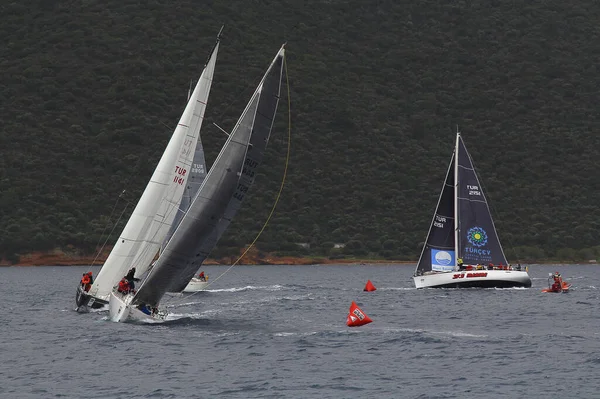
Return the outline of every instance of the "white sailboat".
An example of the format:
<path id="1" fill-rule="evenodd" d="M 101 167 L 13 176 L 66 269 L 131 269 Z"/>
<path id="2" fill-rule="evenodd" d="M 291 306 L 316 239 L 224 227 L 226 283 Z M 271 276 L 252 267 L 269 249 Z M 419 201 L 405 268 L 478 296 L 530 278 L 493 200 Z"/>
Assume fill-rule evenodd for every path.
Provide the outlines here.
<path id="1" fill-rule="evenodd" d="M 158 311 L 159 303 L 166 292 L 181 292 L 188 284 L 202 263 L 210 253 L 236 213 L 254 180 L 257 168 L 262 160 L 270 135 L 279 100 L 284 58 L 284 48 L 282 47 L 270 65 L 203 182 L 196 196 L 169 241 L 164 248 L 154 266 L 135 293 L 122 294 L 114 290 L 110 296 L 109 311 L 111 320 L 116 322 L 137 321 L 161 322 L 166 313 Z"/>
<path id="2" fill-rule="evenodd" d="M 471 157 L 466 148 L 459 132 L 457 132 L 455 147 L 426 241 L 413 277 L 416 288 L 501 287 L 531 287 L 531 279 L 526 270 L 517 267 L 509 266 L 500 243 L 483 190 L 475 171 Z"/>
<path id="3" fill-rule="evenodd" d="M 152 176 L 127 223 L 98 275 L 88 291 L 80 285 L 77 290 L 76 299 L 77 309 L 98 308 L 108 304 L 111 290 L 131 268 L 136 267 L 136 276 L 141 276 L 148 271 L 152 262 L 172 227 L 177 221 L 178 211 L 187 190 L 189 177 L 194 169 L 193 160 L 198 151 L 203 151 L 199 135 L 212 83 L 219 45 L 219 36 L 217 41 L 169 142 Z"/>
<path id="4" fill-rule="evenodd" d="M 206 290 L 208 288 L 209 284 L 208 280 L 206 279 L 202 279 L 195 277 L 193 277 L 188 284 L 183 290 L 182 292 L 185 293 L 193 293 Z"/>

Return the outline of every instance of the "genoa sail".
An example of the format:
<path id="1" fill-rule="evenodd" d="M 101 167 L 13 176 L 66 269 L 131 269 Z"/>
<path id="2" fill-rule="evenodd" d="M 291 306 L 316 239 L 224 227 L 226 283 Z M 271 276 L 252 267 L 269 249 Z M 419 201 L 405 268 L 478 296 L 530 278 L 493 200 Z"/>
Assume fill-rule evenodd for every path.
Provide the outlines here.
<path id="1" fill-rule="evenodd" d="M 486 264 L 491 263 L 495 265 L 502 264 L 507 265 L 507 261 L 500 243 L 498 236 L 483 189 L 476 174 L 470 154 L 468 153 L 461 136 L 458 134 L 457 141 L 457 212 L 458 216 L 457 235 L 457 250 L 465 264 Z"/>
<path id="2" fill-rule="evenodd" d="M 198 268 L 210 252 L 236 212 L 254 179 L 255 172 L 268 142 L 278 102 L 282 75 L 284 52 L 283 47 L 274 59 L 230 135 L 171 239 L 166 245 L 155 265 L 136 293 L 132 303 L 156 306 L 166 291 L 182 291 L 189 282 Z"/>
<path id="3" fill-rule="evenodd" d="M 430 228 L 421 256 L 417 265 L 416 273 L 419 274 L 430 271 L 448 271 L 454 268 L 456 258 L 455 254 L 454 219 L 454 168 L 455 162 L 453 154 L 441 192 Z"/>
<path id="4" fill-rule="evenodd" d="M 92 297 L 107 300 L 113 287 L 127 272 L 132 267 L 136 267 L 136 275 L 141 275 L 147 270 L 174 222 L 189 178 L 195 152 L 213 78 L 219 42 L 215 46 L 167 146 L 152 176 L 126 225 L 89 292 Z"/>

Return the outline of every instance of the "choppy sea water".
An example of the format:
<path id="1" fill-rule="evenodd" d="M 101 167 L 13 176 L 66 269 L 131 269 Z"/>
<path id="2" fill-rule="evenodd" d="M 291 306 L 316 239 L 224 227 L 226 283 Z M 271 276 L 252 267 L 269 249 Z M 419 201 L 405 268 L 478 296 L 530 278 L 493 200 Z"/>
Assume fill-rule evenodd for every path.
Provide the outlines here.
<path id="1" fill-rule="evenodd" d="M 108 321 L 106 312 L 79 314 L 73 311 L 75 288 L 85 267 L 20 267 L 0 268 L 0 398 L 204 398 L 216 395 L 225 398 L 600 398 L 600 267 L 592 265 L 531 266 L 532 289 L 414 289 L 411 278 L 413 266 L 394 265 L 326 266 L 237 266 L 204 292 L 190 296 L 175 296 L 168 299 L 169 321 L 161 325 L 118 324 Z M 557 270 L 573 285 L 571 292 L 564 294 L 541 293 L 549 272 Z M 353 299 L 375 322 L 366 326 L 348 329 L 344 322 Z M 213 280 L 227 267 L 210 266 L 204 269 Z M 374 293 L 361 291 L 369 278 L 378 289 Z"/>

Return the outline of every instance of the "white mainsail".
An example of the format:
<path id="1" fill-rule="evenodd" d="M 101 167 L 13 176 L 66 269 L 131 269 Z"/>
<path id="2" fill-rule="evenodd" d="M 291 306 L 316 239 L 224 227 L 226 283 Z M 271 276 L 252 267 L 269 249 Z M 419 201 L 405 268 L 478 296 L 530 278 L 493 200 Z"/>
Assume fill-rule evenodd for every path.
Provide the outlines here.
<path id="1" fill-rule="evenodd" d="M 127 272 L 132 267 L 136 267 L 136 274 L 141 275 L 148 269 L 170 229 L 180 205 L 189 175 L 212 82 L 219 44 L 218 40 L 213 51 L 192 94 L 176 128 L 147 186 L 123 231 L 91 288 L 89 294 L 94 297 L 107 300 L 113 287 Z"/>

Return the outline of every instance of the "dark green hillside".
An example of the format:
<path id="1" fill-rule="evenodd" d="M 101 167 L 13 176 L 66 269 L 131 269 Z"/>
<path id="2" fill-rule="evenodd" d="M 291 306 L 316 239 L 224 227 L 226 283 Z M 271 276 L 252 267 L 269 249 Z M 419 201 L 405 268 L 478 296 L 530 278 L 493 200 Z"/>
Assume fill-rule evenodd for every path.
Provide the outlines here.
<path id="1" fill-rule="evenodd" d="M 600 222 L 600 181 L 597 164 L 600 157 L 600 7 L 594 0 L 557 1 L 336 1 L 259 0 L 197 1 L 38 1 L 0 4 L 0 256 L 69 245 L 91 252 L 100 240 L 117 197 L 125 189 L 125 198 L 133 202 L 109 242 L 114 240 L 150 176 L 183 109 L 190 79 L 198 77 L 221 24 L 226 24 L 202 136 L 210 165 L 226 138 L 211 122 L 231 130 L 261 75 L 281 44 L 287 41 L 292 117 L 292 153 L 287 184 L 276 214 L 258 244 L 260 250 L 304 254 L 294 243 L 309 242 L 312 254 L 339 255 L 332 243 L 347 243 L 341 254 L 416 259 L 425 238 L 452 150 L 457 123 L 460 127 L 491 202 L 497 228 L 510 258 L 535 258 L 594 259 Z M 287 100 L 281 102 L 269 152 L 251 195 L 216 252 L 223 255 L 250 242 L 259 230 L 276 195 L 283 168 L 287 123 Z"/>

